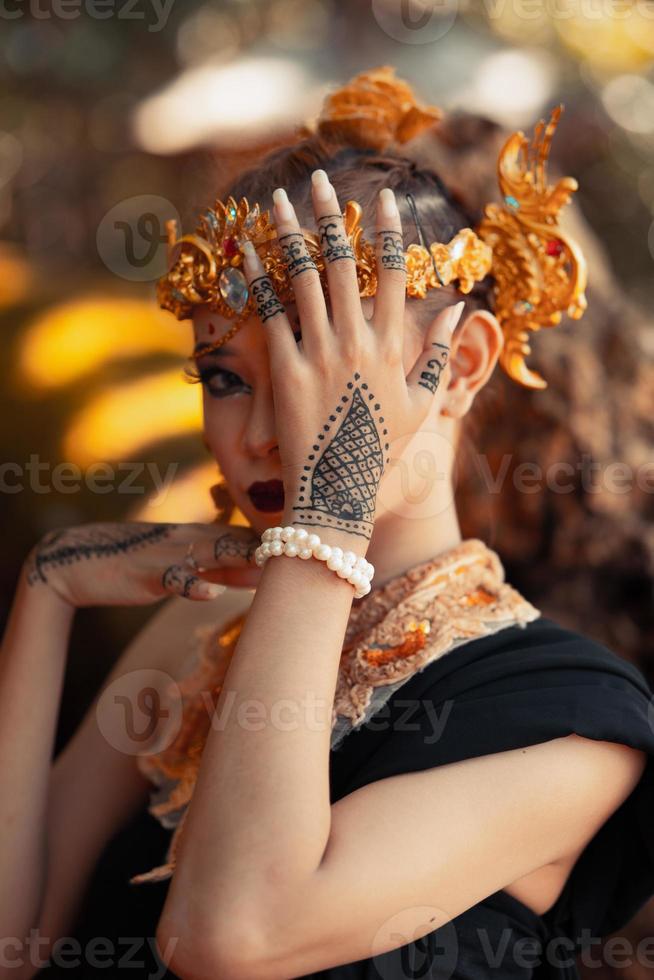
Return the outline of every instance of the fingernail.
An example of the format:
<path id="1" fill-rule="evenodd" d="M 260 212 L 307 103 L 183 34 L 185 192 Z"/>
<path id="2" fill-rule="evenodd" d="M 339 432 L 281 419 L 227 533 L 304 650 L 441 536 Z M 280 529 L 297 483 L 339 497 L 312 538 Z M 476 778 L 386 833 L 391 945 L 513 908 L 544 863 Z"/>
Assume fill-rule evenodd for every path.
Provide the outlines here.
<path id="1" fill-rule="evenodd" d="M 386 218 L 392 219 L 398 217 L 399 213 L 394 192 L 389 188 L 383 188 L 379 193 L 379 197 L 381 209 L 381 214 Z"/>
<path id="2" fill-rule="evenodd" d="M 463 309 L 465 305 L 465 301 L 462 300 L 453 307 L 450 312 L 450 317 L 447 325 L 450 333 L 453 333 L 460 319 Z"/>
<path id="3" fill-rule="evenodd" d="M 315 198 L 317 202 L 325 203 L 331 200 L 333 191 L 327 173 L 321 169 L 313 171 L 311 178 Z"/>
<path id="4" fill-rule="evenodd" d="M 198 593 L 209 598 L 215 598 L 220 595 L 226 590 L 226 586 L 216 583 L 205 582 L 198 586 Z"/>
<path id="5" fill-rule="evenodd" d="M 295 212 L 293 207 L 284 188 L 279 187 L 273 193 L 273 198 L 275 209 L 275 215 L 278 221 L 293 221 L 295 218 Z"/>

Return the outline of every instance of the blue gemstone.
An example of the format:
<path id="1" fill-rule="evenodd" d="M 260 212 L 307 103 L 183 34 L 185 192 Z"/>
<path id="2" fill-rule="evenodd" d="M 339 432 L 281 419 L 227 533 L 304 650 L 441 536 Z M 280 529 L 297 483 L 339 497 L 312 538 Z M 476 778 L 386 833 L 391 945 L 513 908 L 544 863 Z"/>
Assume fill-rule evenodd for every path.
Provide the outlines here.
<path id="1" fill-rule="evenodd" d="M 515 209 L 519 209 L 520 205 L 519 201 L 512 195 L 507 195 L 504 199 L 507 205 Z"/>

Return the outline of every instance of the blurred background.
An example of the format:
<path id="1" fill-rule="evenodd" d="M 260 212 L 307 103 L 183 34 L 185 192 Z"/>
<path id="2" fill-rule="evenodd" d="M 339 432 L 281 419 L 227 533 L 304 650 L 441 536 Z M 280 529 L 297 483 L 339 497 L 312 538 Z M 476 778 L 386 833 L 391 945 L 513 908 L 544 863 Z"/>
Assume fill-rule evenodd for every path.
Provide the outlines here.
<path id="1" fill-rule="evenodd" d="M 497 373 L 469 449 L 481 449 L 492 474 L 505 472 L 502 492 L 493 494 L 471 451 L 463 456 L 456 490 L 465 535 L 482 537 L 499 552 L 510 580 L 546 614 L 611 646 L 653 678 L 654 467 L 652 458 L 654 402 L 654 5 L 626 0 L 494 0 L 427 3 L 405 0 L 111 0 L 6 0 L 0 11 L 0 362 L 2 466 L 0 480 L 3 541 L 0 596 L 2 620 L 9 611 L 20 565 L 35 541 L 51 528 L 95 520 L 212 520 L 217 512 L 208 489 L 220 476 L 201 441 L 200 387 L 183 382 L 182 365 L 190 350 L 190 325 L 156 308 L 155 281 L 166 269 L 164 220 L 176 216 L 186 234 L 232 174 L 317 114 L 326 92 L 364 69 L 391 63 L 425 101 L 445 109 L 444 137 L 434 149 L 434 166 L 477 207 L 499 197 L 495 170 L 498 150 L 513 128 L 529 133 L 561 101 L 565 109 L 552 145 L 551 173 L 575 176 L 580 186 L 564 217 L 577 231 L 590 264 L 587 314 L 534 338 L 531 363 L 550 383 L 544 392 L 527 391 Z M 122 647 L 153 609 L 82 609 L 76 623 L 57 741 L 65 742 Z M 525 462 L 544 467 L 564 462 L 574 475 L 566 493 L 545 485 L 530 493 L 517 493 L 509 475 Z"/>

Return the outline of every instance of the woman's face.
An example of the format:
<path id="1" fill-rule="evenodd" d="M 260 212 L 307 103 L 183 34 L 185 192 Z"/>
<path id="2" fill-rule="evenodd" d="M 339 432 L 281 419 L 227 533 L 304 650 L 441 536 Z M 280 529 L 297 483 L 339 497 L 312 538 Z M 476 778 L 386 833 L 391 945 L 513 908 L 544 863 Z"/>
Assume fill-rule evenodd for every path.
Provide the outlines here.
<path id="1" fill-rule="evenodd" d="M 283 509 L 283 488 L 281 480 L 281 464 L 277 442 L 274 407 L 265 329 L 257 317 L 251 317 L 221 348 L 195 360 L 202 380 L 204 431 L 207 444 L 219 466 L 233 500 L 254 528 L 260 532 L 281 520 Z M 193 315 L 194 347 L 216 341 L 232 326 L 232 322 L 199 306 Z M 422 335 L 407 303 L 405 318 L 404 365 L 408 373 L 422 349 Z M 297 342 L 301 345 L 301 328 L 294 304 L 287 304 L 288 315 Z M 373 299 L 362 299 L 362 307 L 366 318 L 372 315 Z"/>

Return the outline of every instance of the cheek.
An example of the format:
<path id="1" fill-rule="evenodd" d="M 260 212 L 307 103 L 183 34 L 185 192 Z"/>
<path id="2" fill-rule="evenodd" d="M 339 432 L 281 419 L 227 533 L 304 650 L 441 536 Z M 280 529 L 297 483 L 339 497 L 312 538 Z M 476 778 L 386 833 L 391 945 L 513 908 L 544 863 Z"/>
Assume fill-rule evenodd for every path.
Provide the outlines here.
<path id="1" fill-rule="evenodd" d="M 229 399 L 215 399 L 204 392 L 203 397 L 203 426 L 205 442 L 209 450 L 224 471 L 237 454 L 240 441 L 239 434 L 241 428 L 238 415 L 229 405 Z"/>

